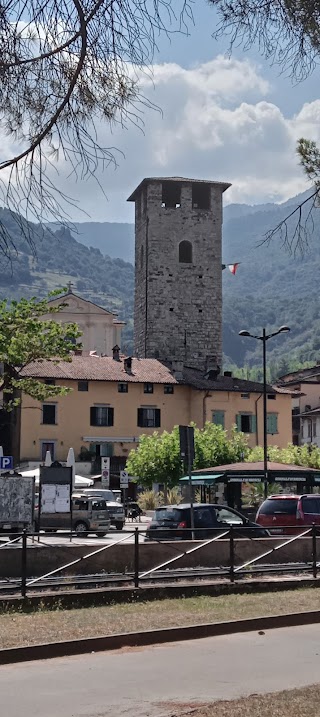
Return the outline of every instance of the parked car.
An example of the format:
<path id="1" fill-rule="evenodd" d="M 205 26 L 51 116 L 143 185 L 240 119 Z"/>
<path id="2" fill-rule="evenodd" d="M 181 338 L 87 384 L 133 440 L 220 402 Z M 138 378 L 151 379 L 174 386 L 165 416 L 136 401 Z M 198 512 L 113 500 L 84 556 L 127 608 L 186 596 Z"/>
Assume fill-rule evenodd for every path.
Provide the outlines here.
<path id="1" fill-rule="evenodd" d="M 110 529 L 110 519 L 106 501 L 101 498 L 90 497 L 82 494 L 73 494 L 72 499 L 72 529 L 79 535 L 85 536 L 89 533 L 94 533 L 99 537 L 104 537 Z M 40 528 L 46 531 L 70 530 L 70 513 L 41 513 L 40 522 Z M 36 510 L 35 517 L 35 525 L 36 533 L 39 529 L 39 515 Z M 36 503 L 36 508 L 38 508 L 39 502 L 39 497 Z"/>
<path id="2" fill-rule="evenodd" d="M 312 494 L 295 495 L 293 494 L 281 494 L 268 497 L 259 508 L 256 517 L 256 523 L 269 529 L 270 534 L 295 534 L 301 531 L 304 526 L 309 526 L 314 523 L 320 526 L 320 495 Z"/>
<path id="3" fill-rule="evenodd" d="M 125 522 L 125 513 L 124 506 L 116 500 L 114 495 L 112 491 L 108 489 L 98 488 L 87 488 L 82 491 L 85 495 L 93 497 L 99 497 L 103 498 L 106 502 L 109 513 L 111 524 L 115 526 L 117 530 L 122 530 L 124 526 Z"/>
<path id="4" fill-rule="evenodd" d="M 233 527 L 237 529 L 237 537 L 265 537 L 269 535 L 268 531 L 260 527 L 235 510 L 227 506 L 218 504 L 202 504 L 196 503 L 194 506 L 194 517 L 195 539 L 204 539 L 214 536 L 219 528 L 223 530 Z M 175 505 L 163 506 L 156 509 L 153 518 L 146 531 L 146 540 L 156 539 L 169 540 L 189 540 L 192 538 L 191 531 L 191 513 L 190 504 Z"/>

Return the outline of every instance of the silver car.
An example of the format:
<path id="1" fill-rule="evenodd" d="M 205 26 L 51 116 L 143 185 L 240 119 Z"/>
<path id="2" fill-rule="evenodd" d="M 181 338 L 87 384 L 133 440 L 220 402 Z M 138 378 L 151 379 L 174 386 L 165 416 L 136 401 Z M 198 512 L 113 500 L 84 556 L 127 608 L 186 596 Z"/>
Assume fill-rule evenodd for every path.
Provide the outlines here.
<path id="1" fill-rule="evenodd" d="M 95 488 L 88 488 L 81 491 L 86 495 L 92 497 L 98 497 L 102 498 L 106 502 L 109 513 L 111 525 L 115 526 L 117 530 L 122 530 L 125 524 L 125 512 L 123 504 L 116 501 L 113 493 L 111 489 Z"/>

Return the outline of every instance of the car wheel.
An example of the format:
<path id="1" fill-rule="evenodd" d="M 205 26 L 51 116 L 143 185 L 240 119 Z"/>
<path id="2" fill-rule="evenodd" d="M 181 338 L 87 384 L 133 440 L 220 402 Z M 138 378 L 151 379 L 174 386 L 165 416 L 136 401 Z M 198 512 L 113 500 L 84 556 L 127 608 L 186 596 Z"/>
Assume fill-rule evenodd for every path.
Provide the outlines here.
<path id="1" fill-rule="evenodd" d="M 97 532 L 96 534 L 98 538 L 101 538 L 106 536 L 108 534 L 105 532 Z"/>
<path id="2" fill-rule="evenodd" d="M 121 531 L 123 529 L 124 525 L 122 522 L 118 522 L 116 523 L 115 524 L 116 530 Z"/>
<path id="3" fill-rule="evenodd" d="M 87 535 L 88 530 L 87 525 L 83 522 L 78 522 L 75 526 L 75 531 L 77 534 L 78 535 L 84 537 Z"/>

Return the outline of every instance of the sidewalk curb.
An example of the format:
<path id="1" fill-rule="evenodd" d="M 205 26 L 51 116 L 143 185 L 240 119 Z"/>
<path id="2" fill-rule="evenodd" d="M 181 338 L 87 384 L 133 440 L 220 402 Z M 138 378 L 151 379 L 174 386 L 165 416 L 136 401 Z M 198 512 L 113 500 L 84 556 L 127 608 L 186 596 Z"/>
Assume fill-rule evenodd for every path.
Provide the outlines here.
<path id="1" fill-rule="evenodd" d="M 272 616 L 264 616 L 240 620 L 161 629 L 131 633 L 124 633 L 101 637 L 87 638 L 69 641 L 42 644 L 23 647 L 7 648 L 0 651 L 0 665 L 27 661 L 49 659 L 102 651 L 116 650 L 126 647 L 142 647 L 172 642 L 235 634 L 237 633 L 306 625 L 320 623 L 320 610 Z"/>

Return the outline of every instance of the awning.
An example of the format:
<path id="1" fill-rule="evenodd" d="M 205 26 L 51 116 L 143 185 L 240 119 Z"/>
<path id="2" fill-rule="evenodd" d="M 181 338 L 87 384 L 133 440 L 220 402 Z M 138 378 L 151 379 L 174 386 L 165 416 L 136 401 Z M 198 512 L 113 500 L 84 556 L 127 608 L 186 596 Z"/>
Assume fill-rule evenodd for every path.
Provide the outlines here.
<path id="1" fill-rule="evenodd" d="M 223 473 L 217 474 L 193 476 L 191 477 L 192 485 L 195 486 L 210 486 L 217 482 L 219 478 L 224 477 Z M 189 476 L 185 476 L 181 478 L 178 481 L 185 484 L 189 483 Z"/>

